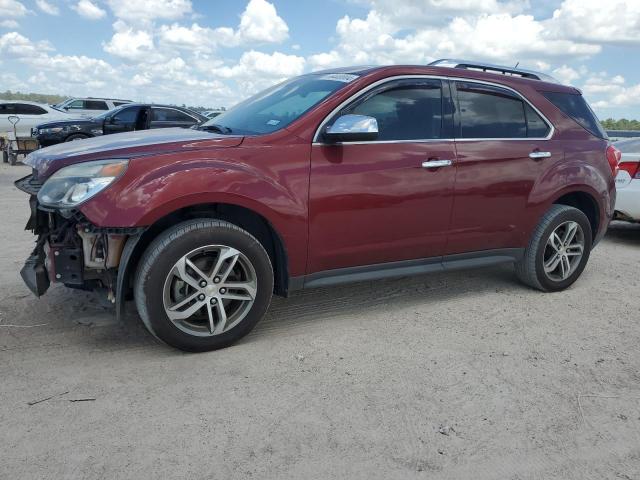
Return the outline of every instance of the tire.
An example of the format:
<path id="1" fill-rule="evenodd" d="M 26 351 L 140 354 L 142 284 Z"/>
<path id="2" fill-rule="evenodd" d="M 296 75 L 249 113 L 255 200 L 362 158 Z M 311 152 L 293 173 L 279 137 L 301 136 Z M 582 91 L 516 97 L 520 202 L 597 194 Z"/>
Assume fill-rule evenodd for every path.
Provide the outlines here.
<path id="1" fill-rule="evenodd" d="M 65 142 L 68 142 L 80 140 L 84 139 L 89 138 L 87 135 L 81 134 L 72 134 L 65 139 Z"/>
<path id="2" fill-rule="evenodd" d="M 9 155 L 7 151 L 5 150 L 2 151 L 3 162 L 5 163 L 9 163 Z"/>
<path id="3" fill-rule="evenodd" d="M 564 290 L 574 283 L 582 273 L 588 261 L 592 245 L 592 232 L 590 222 L 584 213 L 576 208 L 564 205 L 553 205 L 542 218 L 533 233 L 522 259 L 516 263 L 516 274 L 523 283 L 538 290 L 549 292 Z M 568 246 L 563 245 L 564 234 L 577 223 L 573 239 Z M 554 272 L 548 272 L 545 268 L 545 263 L 549 268 L 553 266 L 558 257 L 567 257 L 568 268 L 561 258 Z M 580 243 L 580 239 L 583 243 L 581 256 L 576 259 L 578 249 L 575 245 Z M 556 236 L 552 242 L 551 237 L 555 232 Z M 554 245 L 561 245 L 558 251 Z"/>
<path id="4" fill-rule="evenodd" d="M 145 326 L 157 338 L 174 347 L 185 351 L 198 352 L 214 350 L 227 347 L 249 333 L 266 312 L 272 297 L 274 277 L 273 270 L 269 256 L 259 241 L 246 231 L 235 225 L 225 221 L 210 219 L 195 219 L 175 225 L 158 236 L 146 249 L 139 263 L 134 280 L 134 297 L 139 314 Z M 168 317 L 185 314 L 194 307 L 199 309 L 186 319 L 177 319 Z M 190 265 L 197 265 L 200 274 L 210 278 L 203 287 L 203 279 Z M 187 302 L 185 307 L 177 308 L 195 294 L 194 303 Z M 237 291 L 233 285 L 251 286 Z M 219 276 L 213 276 L 219 264 Z M 242 296 L 245 300 L 227 299 Z M 198 308 L 202 296 L 204 304 Z"/>

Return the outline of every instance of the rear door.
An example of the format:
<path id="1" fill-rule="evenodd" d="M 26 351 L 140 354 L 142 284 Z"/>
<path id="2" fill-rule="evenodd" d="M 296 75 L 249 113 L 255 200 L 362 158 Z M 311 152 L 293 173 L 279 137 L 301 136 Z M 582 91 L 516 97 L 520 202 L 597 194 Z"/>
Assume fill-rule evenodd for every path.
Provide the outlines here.
<path id="1" fill-rule="evenodd" d="M 150 128 L 165 128 L 178 127 L 187 128 L 200 123 L 197 119 L 186 113 L 176 109 L 160 107 L 152 107 L 151 114 Z"/>
<path id="2" fill-rule="evenodd" d="M 431 257 L 437 261 L 444 251 L 449 223 L 455 174 L 455 146 L 450 137 L 451 115 L 447 114 L 450 97 L 448 84 L 438 79 L 420 77 L 391 80 L 357 97 L 329 119 L 325 126 L 331 125 L 340 115 L 353 114 L 372 116 L 378 121 L 379 135 L 376 141 L 325 144 L 320 137 L 312 147 L 310 190 L 310 238 L 308 274 L 333 269 Z M 451 161 L 449 166 L 438 168 L 424 168 L 423 163 L 437 160 Z"/>
<path id="3" fill-rule="evenodd" d="M 562 159 L 563 151 L 560 144 L 550 139 L 553 131 L 550 123 L 515 91 L 506 88 L 473 81 L 452 81 L 454 95 L 456 99 L 455 130 L 457 157 L 457 175 L 455 185 L 455 200 L 451 220 L 451 230 L 445 254 L 453 254 L 494 249 L 526 246 L 527 227 L 530 223 L 531 203 L 530 195 L 534 185 L 551 162 Z"/>

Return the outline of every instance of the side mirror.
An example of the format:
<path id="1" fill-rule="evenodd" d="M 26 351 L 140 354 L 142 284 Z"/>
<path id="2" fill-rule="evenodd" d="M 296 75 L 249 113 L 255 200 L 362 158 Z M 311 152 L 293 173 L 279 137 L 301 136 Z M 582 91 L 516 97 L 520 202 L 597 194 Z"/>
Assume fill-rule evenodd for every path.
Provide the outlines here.
<path id="1" fill-rule="evenodd" d="M 323 138 L 330 143 L 346 142 L 353 141 L 369 141 L 376 140 L 378 136 L 378 127 L 377 120 L 372 117 L 361 115 L 348 114 L 339 117 L 333 124 L 327 127 Z"/>

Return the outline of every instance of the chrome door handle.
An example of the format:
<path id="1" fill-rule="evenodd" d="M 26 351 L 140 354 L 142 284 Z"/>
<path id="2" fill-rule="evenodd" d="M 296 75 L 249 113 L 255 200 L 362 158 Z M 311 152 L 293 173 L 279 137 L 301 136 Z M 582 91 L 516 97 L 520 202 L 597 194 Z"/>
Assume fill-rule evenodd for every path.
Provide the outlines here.
<path id="1" fill-rule="evenodd" d="M 552 156 L 551 152 L 534 151 L 529 154 L 529 158 L 536 160 L 540 159 L 549 158 Z"/>
<path id="2" fill-rule="evenodd" d="M 450 166 L 453 164 L 452 160 L 431 160 L 423 162 L 422 163 L 422 168 L 430 169 L 443 167 Z"/>

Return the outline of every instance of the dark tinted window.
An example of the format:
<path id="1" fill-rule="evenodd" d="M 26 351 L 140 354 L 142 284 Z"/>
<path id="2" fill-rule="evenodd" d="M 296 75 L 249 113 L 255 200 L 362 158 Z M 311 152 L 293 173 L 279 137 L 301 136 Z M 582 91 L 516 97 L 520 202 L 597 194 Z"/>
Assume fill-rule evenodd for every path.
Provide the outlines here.
<path id="1" fill-rule="evenodd" d="M 116 123 L 132 123 L 136 121 L 137 114 L 138 112 L 138 108 L 133 107 L 131 108 L 124 108 L 114 115 L 113 120 Z"/>
<path id="2" fill-rule="evenodd" d="M 498 87 L 487 86 L 470 83 L 456 82 L 457 87 L 460 118 L 460 138 L 527 138 L 527 124 L 525 114 L 524 102 L 517 96 L 509 91 Z"/>
<path id="3" fill-rule="evenodd" d="M 178 110 L 173 109 L 157 108 L 152 108 L 152 121 L 182 122 L 196 123 L 194 118 Z"/>
<path id="4" fill-rule="evenodd" d="M 39 106 L 27 104 L 15 104 L 15 113 L 18 115 L 42 115 L 47 113 L 47 111 Z"/>
<path id="5" fill-rule="evenodd" d="M 549 100 L 564 113 L 573 119 L 592 134 L 602 138 L 607 138 L 606 133 L 601 126 L 597 118 L 584 99 L 582 95 L 577 94 L 550 92 L 542 92 L 545 97 Z"/>
<path id="6" fill-rule="evenodd" d="M 527 137 L 532 138 L 545 138 L 549 134 L 550 128 L 547 124 L 542 118 L 528 103 L 524 102 L 525 113 L 526 117 L 527 125 Z"/>
<path id="7" fill-rule="evenodd" d="M 15 108 L 15 104 L 0 104 L 0 114 L 5 115 L 10 115 L 15 114 L 16 109 Z"/>
<path id="8" fill-rule="evenodd" d="M 105 101 L 93 100 L 86 100 L 84 103 L 85 107 L 83 108 L 90 110 L 108 110 L 108 107 Z"/>
<path id="9" fill-rule="evenodd" d="M 121 102 L 115 101 L 113 102 L 114 106 L 115 107 L 120 106 L 131 102 Z"/>
<path id="10" fill-rule="evenodd" d="M 372 93 L 343 110 L 340 114 L 354 114 L 370 116 L 376 118 L 379 132 L 378 141 L 432 139 L 441 138 L 442 122 L 442 99 L 441 82 L 437 80 L 411 81 L 403 80 L 385 86 L 380 90 Z"/>

